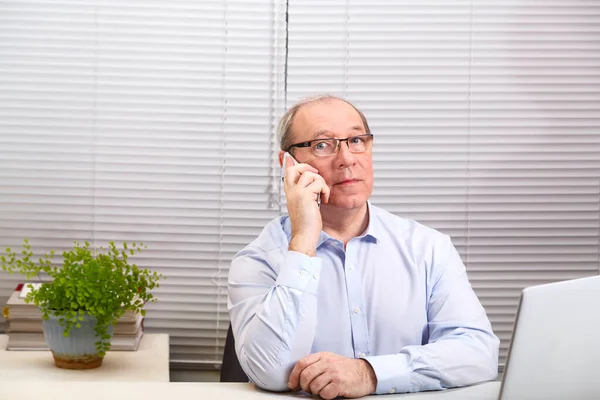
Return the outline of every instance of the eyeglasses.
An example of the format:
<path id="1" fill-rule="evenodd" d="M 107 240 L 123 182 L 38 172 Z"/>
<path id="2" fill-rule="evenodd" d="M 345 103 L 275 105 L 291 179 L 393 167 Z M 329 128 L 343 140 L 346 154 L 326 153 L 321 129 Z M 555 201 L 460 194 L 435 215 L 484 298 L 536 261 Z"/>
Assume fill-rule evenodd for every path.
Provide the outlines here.
<path id="1" fill-rule="evenodd" d="M 294 144 L 290 146 L 285 150 L 289 152 L 293 148 L 303 148 L 310 147 L 313 154 L 318 157 L 321 157 L 333 155 L 337 153 L 342 142 L 346 142 L 351 153 L 361 153 L 369 150 L 372 148 L 373 136 L 372 134 L 364 134 L 343 139 L 332 138 L 320 139 Z"/>

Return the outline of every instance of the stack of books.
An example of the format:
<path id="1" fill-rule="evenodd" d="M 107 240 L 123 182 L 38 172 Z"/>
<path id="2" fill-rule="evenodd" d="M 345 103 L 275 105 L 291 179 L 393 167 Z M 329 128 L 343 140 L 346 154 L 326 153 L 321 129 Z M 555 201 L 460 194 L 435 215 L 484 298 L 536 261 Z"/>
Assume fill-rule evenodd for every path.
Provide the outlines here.
<path id="1" fill-rule="evenodd" d="M 7 333 L 8 337 L 7 350 L 49 350 L 43 332 L 42 314 L 39 308 L 32 304 L 25 303 L 25 297 L 29 289 L 29 285 L 19 284 L 9 299 L 3 311 L 8 323 Z M 144 329 L 143 324 L 145 318 L 140 315 L 128 310 L 118 321 L 114 326 L 114 332 L 111 344 L 111 351 L 136 351 L 142 338 Z"/>

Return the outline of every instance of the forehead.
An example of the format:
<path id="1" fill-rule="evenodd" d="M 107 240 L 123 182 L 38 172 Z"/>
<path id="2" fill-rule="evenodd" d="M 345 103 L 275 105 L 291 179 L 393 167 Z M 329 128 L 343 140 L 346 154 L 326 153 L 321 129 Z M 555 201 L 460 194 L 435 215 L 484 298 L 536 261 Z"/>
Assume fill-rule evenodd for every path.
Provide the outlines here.
<path id="1" fill-rule="evenodd" d="M 337 137 L 344 137 L 349 134 L 355 134 L 357 125 L 364 132 L 364 126 L 359 113 L 349 104 L 343 101 L 335 99 L 318 101 L 301 106 L 297 112 L 293 121 L 292 130 L 295 141 L 306 141 L 314 139 L 316 134 L 325 132 L 324 136 Z"/>

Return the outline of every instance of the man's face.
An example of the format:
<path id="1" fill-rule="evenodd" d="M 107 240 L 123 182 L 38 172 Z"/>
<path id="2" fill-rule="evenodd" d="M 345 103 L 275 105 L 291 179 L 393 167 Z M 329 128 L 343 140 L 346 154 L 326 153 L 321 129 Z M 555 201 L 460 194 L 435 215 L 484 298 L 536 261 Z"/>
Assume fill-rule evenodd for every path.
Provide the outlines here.
<path id="1" fill-rule="evenodd" d="M 329 202 L 321 207 L 331 206 L 348 209 L 362 207 L 371 195 L 373 186 L 372 150 L 361 153 L 351 153 L 346 142 L 342 142 L 337 153 L 329 156 L 321 157 L 314 156 L 310 148 L 296 148 L 292 150 L 294 158 L 299 162 L 309 164 L 318 170 L 331 190 Z M 301 107 L 296 114 L 292 125 L 293 143 L 298 143 L 321 138 L 333 138 L 344 139 L 366 133 L 360 116 L 352 106 L 340 100 L 328 100 L 310 103 Z"/>

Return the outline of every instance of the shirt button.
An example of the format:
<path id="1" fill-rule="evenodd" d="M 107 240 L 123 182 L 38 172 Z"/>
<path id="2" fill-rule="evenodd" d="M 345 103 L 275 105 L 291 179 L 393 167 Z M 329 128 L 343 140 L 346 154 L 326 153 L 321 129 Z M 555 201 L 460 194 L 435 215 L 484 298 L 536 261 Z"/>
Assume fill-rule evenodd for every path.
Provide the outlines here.
<path id="1" fill-rule="evenodd" d="M 359 307 L 355 307 L 353 310 L 353 311 L 354 314 L 358 314 L 360 312 L 360 308 Z"/>
<path id="2" fill-rule="evenodd" d="M 301 270 L 300 273 L 301 276 L 305 276 L 307 275 L 307 271 L 305 270 Z"/>
<path id="3" fill-rule="evenodd" d="M 314 273 L 316 274 L 313 274 L 313 277 L 316 281 L 319 277 L 319 274 L 318 273 Z"/>
<path id="4" fill-rule="evenodd" d="M 348 268 L 350 269 L 348 270 L 354 270 L 354 268 L 355 268 L 353 264 L 350 264 Z"/>
<path id="5" fill-rule="evenodd" d="M 389 391 L 390 394 L 392 394 L 396 392 L 396 389 L 395 388 L 391 388 Z"/>
<path id="6" fill-rule="evenodd" d="M 359 358 L 363 358 L 367 356 L 366 355 L 365 353 L 359 353 Z"/>

